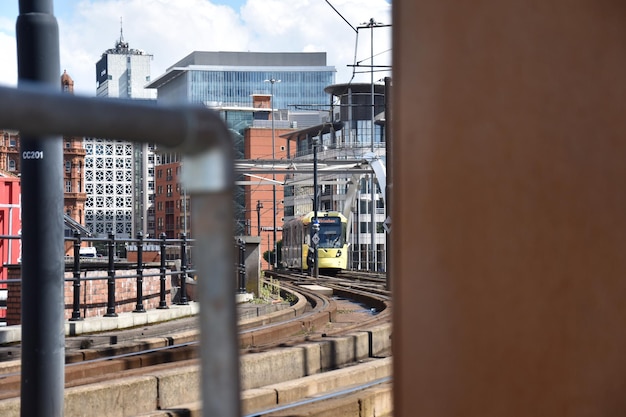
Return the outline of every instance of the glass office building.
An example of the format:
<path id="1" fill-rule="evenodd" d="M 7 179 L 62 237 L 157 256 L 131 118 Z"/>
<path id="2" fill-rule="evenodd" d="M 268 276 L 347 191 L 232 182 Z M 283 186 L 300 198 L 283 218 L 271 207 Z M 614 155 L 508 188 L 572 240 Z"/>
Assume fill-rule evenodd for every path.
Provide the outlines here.
<path id="1" fill-rule="evenodd" d="M 336 69 L 326 65 L 326 53 L 293 53 L 213 52 L 195 51 L 172 66 L 162 75 L 150 83 L 147 87 L 158 89 L 158 101 L 169 103 L 189 102 L 194 103 L 202 103 L 209 107 L 237 106 L 248 107 L 252 104 L 251 95 L 256 94 L 273 94 L 273 108 L 295 110 L 328 109 L 329 99 L 323 88 L 334 83 Z M 277 80 L 273 84 L 265 80 Z"/>

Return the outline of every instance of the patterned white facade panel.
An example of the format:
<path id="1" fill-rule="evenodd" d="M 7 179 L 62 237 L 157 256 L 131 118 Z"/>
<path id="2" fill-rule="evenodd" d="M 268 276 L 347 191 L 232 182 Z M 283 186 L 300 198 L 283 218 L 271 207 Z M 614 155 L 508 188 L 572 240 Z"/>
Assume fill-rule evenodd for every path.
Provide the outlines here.
<path id="1" fill-rule="evenodd" d="M 119 237 L 133 237 L 133 151 L 133 143 L 121 141 L 111 141 L 94 138 L 85 138 L 84 145 L 86 153 L 85 162 L 85 190 L 87 194 L 85 222 L 88 229 L 93 233 L 97 235 L 107 234 L 113 232 Z"/>

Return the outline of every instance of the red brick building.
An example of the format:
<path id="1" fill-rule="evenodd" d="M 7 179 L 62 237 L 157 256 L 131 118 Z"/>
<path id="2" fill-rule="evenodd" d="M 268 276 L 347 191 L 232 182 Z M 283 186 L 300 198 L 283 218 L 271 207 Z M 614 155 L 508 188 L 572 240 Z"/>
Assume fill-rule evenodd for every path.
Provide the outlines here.
<path id="1" fill-rule="evenodd" d="M 155 166 L 155 197 L 154 201 L 155 213 L 155 217 L 156 239 L 164 232 L 168 239 L 180 238 L 182 233 L 186 233 L 187 237 L 191 237 L 190 208 L 190 199 L 182 187 L 180 176 L 181 170 L 181 164 L 178 153 L 161 153 L 161 165 Z"/>
<path id="2" fill-rule="evenodd" d="M 273 226 L 274 222 L 272 217 L 274 200 L 272 182 L 268 181 L 257 185 L 249 185 L 245 187 L 246 222 L 251 225 L 250 235 L 261 236 L 261 254 L 269 250 L 273 250 Z M 251 160 L 271 159 L 272 151 L 272 128 L 265 128 L 251 127 L 245 131 L 245 158 Z M 276 185 L 276 240 L 280 241 L 282 237 L 282 228 L 284 213 L 284 191 L 282 185 Z M 280 136 L 285 133 L 292 132 L 294 129 L 278 129 L 274 128 L 274 154 L 276 160 L 286 159 L 286 139 Z M 274 178 L 279 183 L 284 181 L 284 175 L 261 174 L 270 181 Z M 262 259 L 263 268 L 269 268 L 266 262 Z"/>
<path id="3" fill-rule="evenodd" d="M 84 208 L 87 195 L 86 194 L 84 184 L 84 177 L 85 151 L 82 137 L 69 137 L 65 136 L 63 140 L 64 185 L 64 212 L 72 219 L 84 226 Z M 62 90 L 67 93 L 73 94 L 74 88 L 74 83 L 70 76 L 64 71 L 61 80 Z"/>
<path id="4" fill-rule="evenodd" d="M 77 223 L 84 225 L 84 207 L 86 199 L 86 194 L 84 184 L 84 173 L 85 153 L 82 137 L 63 137 L 63 153 L 64 213 Z M 20 173 L 20 141 L 19 132 L 5 130 L 0 132 L 0 170 L 16 176 Z M 73 94 L 74 88 L 74 82 L 65 71 L 60 79 L 63 92 Z M 71 248 L 71 244 L 66 244 L 66 254 Z M 9 204 L 4 199 L 0 199 L 0 204 Z M 19 205 L 19 200 L 14 203 Z M 0 198 L 5 198 L 1 194 Z"/>

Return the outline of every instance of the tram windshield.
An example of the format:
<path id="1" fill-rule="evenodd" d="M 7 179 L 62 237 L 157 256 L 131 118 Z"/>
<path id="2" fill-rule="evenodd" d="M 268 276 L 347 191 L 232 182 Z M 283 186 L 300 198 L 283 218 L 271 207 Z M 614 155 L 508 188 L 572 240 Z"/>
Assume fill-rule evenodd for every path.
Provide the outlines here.
<path id="1" fill-rule="evenodd" d="M 339 218 L 336 218 L 337 222 L 330 222 L 320 221 L 320 227 L 319 236 L 320 240 L 318 246 L 320 248 L 341 248 L 343 245 L 343 240 L 342 225 Z"/>

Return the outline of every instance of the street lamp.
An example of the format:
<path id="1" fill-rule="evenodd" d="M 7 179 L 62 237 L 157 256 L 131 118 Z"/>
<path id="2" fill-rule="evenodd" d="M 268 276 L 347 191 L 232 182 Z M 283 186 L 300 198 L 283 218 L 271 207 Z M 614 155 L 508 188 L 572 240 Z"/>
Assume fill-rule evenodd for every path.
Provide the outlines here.
<path id="1" fill-rule="evenodd" d="M 275 172 L 272 172 L 273 186 L 272 184 L 273 204 L 273 251 L 274 255 L 273 260 L 274 270 L 278 269 L 277 268 L 277 250 L 276 227 L 276 197 Z M 269 82 L 271 85 L 271 95 L 270 99 L 271 115 L 271 122 L 272 144 L 272 166 L 274 165 L 275 157 L 275 139 L 274 116 L 274 84 L 282 82 L 273 78 L 264 80 L 264 82 Z"/>
<path id="2" fill-rule="evenodd" d="M 313 208 L 314 214 L 312 231 L 313 235 L 311 240 L 313 248 L 313 274 L 315 278 L 319 278 L 318 255 L 319 229 L 318 212 L 318 188 L 317 173 L 318 157 L 317 153 L 319 144 L 319 138 L 313 138 Z"/>
<path id="3" fill-rule="evenodd" d="M 258 236 L 262 235 L 261 234 L 261 214 L 260 210 L 263 208 L 263 204 L 258 199 L 256 207 L 257 213 L 257 222 Z"/>

